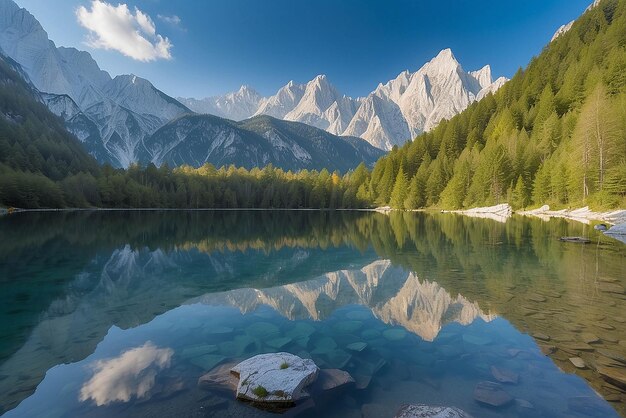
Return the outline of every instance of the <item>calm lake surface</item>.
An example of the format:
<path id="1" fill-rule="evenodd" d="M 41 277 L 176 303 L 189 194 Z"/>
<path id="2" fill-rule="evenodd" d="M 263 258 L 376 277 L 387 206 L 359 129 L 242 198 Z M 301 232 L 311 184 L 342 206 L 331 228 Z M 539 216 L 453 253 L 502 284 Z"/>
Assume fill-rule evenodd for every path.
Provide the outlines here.
<path id="1" fill-rule="evenodd" d="M 22 213 L 0 218 L 0 415 L 10 417 L 127 417 L 276 416 L 234 400 L 234 393 L 212 392 L 198 385 L 198 378 L 214 367 L 268 352 L 285 351 L 312 359 L 321 367 L 347 370 L 357 383 L 346 390 L 313 395 L 312 402 L 290 414 L 307 417 L 392 417 L 403 403 L 422 403 L 460 407 L 475 417 L 626 417 L 626 246 L 576 222 L 513 217 L 505 223 L 450 214 L 341 212 L 227 211 L 91 212 Z M 477 383 L 502 379 L 518 381 L 500 385 L 515 400 L 500 408 L 483 406 L 473 398 Z M 558 242 L 563 235 L 588 236 L 594 243 L 587 245 Z M 579 370 L 569 361 L 579 356 L 587 366 Z"/>

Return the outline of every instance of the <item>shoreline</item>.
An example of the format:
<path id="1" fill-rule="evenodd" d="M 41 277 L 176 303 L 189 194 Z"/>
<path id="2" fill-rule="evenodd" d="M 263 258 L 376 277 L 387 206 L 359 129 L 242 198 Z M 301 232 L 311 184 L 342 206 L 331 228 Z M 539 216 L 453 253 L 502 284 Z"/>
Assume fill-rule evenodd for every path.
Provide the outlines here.
<path id="1" fill-rule="evenodd" d="M 148 207 L 142 208 L 102 208 L 98 207 L 86 208 L 38 208 L 34 209 L 20 208 L 0 208 L 0 215 L 19 213 L 44 212 L 76 212 L 99 211 L 105 212 L 140 211 L 275 211 L 343 211 L 372 212 L 387 214 L 394 212 L 430 212 L 459 214 L 472 217 L 500 220 L 509 218 L 513 215 L 530 216 L 546 220 L 553 218 L 563 218 L 589 224 L 593 221 L 614 225 L 626 224 L 626 209 L 617 209 L 605 212 L 595 212 L 586 207 L 575 209 L 550 210 L 548 204 L 536 209 L 515 211 L 506 203 L 488 207 L 477 207 L 460 210 L 447 210 L 432 208 L 405 210 L 394 209 L 388 206 L 371 208 L 152 208 Z"/>
<path id="2" fill-rule="evenodd" d="M 612 211 L 604 212 L 597 212 L 590 210 L 588 206 L 575 209 L 550 210 L 549 205 L 544 205 L 539 208 L 530 210 L 518 211 L 514 213 L 524 216 L 531 216 L 548 219 L 553 218 L 562 218 L 574 220 L 582 223 L 589 224 L 593 221 L 601 222 L 612 225 L 617 225 L 626 223 L 626 210 L 622 209 L 616 209 Z"/>

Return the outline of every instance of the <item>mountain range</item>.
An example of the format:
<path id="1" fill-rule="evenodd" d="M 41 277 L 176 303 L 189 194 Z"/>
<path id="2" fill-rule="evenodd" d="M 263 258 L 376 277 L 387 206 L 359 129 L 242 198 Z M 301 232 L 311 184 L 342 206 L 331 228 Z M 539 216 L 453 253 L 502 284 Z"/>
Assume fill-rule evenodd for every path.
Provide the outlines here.
<path id="1" fill-rule="evenodd" d="M 375 90 L 365 97 L 354 99 L 342 94 L 330 83 L 325 75 L 320 75 L 305 84 L 296 84 L 293 80 L 269 97 L 263 97 L 249 86 L 243 86 L 237 91 L 226 95 L 202 99 L 178 98 L 179 101 L 198 113 L 208 113 L 235 120 L 241 120 L 260 115 L 268 115 L 285 120 L 302 122 L 335 134 L 362 138 L 380 149 L 389 150 L 395 145 L 400 145 L 423 132 L 431 130 L 443 119 L 449 119 L 489 93 L 497 91 L 507 80 L 503 77 L 493 80 L 489 64 L 477 71 L 466 72 L 459 63 L 450 49 L 445 49 L 416 72 L 405 71 L 385 84 L 380 83 Z"/>
<path id="2" fill-rule="evenodd" d="M 450 50 L 446 49 L 416 72 L 403 71 L 397 78 L 379 86 L 366 97 L 355 99 L 342 94 L 322 74 L 304 85 L 290 82 L 270 97 L 262 97 L 247 85 L 228 95 L 206 99 L 174 99 L 158 89 L 147 80 L 131 74 L 113 77 L 101 69 L 89 53 L 73 48 L 57 47 L 34 16 L 10 0 L 0 0 L 0 53 L 19 64 L 18 72 L 39 92 L 38 97 L 55 114 L 63 119 L 66 127 L 99 162 L 125 168 L 136 162 L 175 165 L 187 164 L 195 166 L 208 162 L 215 165 L 234 164 L 245 167 L 262 166 L 270 163 L 285 169 L 309 169 L 350 170 L 363 161 L 370 166 L 385 151 L 433 128 L 443 119 L 448 119 L 488 93 L 497 90 L 507 79 L 501 78 L 493 82 L 489 65 L 475 72 L 465 72 Z M 300 126 L 275 119 L 310 125 Z"/>

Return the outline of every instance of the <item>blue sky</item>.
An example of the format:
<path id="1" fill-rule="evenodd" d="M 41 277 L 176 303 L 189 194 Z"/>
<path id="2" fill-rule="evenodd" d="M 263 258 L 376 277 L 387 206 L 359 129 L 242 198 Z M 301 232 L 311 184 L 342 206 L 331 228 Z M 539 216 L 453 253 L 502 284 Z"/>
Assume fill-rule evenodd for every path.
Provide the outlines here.
<path id="1" fill-rule="evenodd" d="M 133 45 L 125 41 L 117 50 L 112 45 L 120 39 L 103 40 L 94 35 L 101 29 L 106 37 L 112 32 L 94 11 L 92 0 L 16 0 L 19 5 L 28 9 L 40 22 L 58 46 L 73 46 L 90 52 L 102 68 L 114 75 L 132 73 L 146 78 L 171 96 L 202 97 L 229 92 L 245 83 L 267 96 L 291 80 L 306 82 L 318 74 L 326 74 L 339 91 L 352 96 L 362 96 L 406 69 L 415 70 L 445 48 L 450 47 L 465 69 L 470 71 L 491 63 L 494 76 L 511 76 L 539 53 L 559 26 L 579 16 L 592 0 L 521 0 L 517 1 L 475 0 L 185 0 L 125 0 L 131 17 L 146 16 L 152 20 L 154 32 L 147 28 L 148 40 L 158 46 L 133 57 L 127 56 Z M 76 12 L 84 6 L 81 23 Z M 109 1 L 111 7 L 120 5 L 120 1 Z"/>

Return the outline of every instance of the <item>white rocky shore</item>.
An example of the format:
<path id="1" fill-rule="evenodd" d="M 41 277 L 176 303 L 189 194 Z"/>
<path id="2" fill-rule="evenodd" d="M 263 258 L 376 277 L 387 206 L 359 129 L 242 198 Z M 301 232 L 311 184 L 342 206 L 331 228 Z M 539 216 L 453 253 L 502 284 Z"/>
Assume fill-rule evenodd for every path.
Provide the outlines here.
<path id="1" fill-rule="evenodd" d="M 526 216 L 535 216 L 543 219 L 556 218 L 562 218 L 571 219 L 582 223 L 589 224 L 593 221 L 598 221 L 614 225 L 626 223 L 626 210 L 618 210 L 607 212 L 595 212 L 586 207 L 574 209 L 551 210 L 547 204 L 537 209 L 515 212 L 518 214 Z"/>
<path id="2" fill-rule="evenodd" d="M 568 209 L 564 209 L 555 211 L 551 210 L 547 204 L 537 209 L 517 212 L 518 214 L 526 216 L 534 216 L 546 220 L 553 218 L 564 218 L 569 219 L 586 224 L 590 224 L 595 221 L 604 223 L 608 225 L 613 225 L 607 230 L 603 233 L 626 244 L 626 210 L 621 209 L 607 212 L 595 212 L 586 207 L 572 210 Z"/>
<path id="3" fill-rule="evenodd" d="M 551 210 L 549 206 L 545 205 L 537 209 L 514 212 L 509 204 L 501 204 L 496 206 L 486 207 L 479 207 L 466 210 L 442 211 L 446 213 L 457 213 L 472 217 L 491 219 L 504 223 L 511 217 L 513 213 L 525 216 L 530 216 L 537 217 L 546 221 L 552 218 L 563 218 L 572 220 L 589 225 L 593 222 L 601 222 L 607 225 L 612 225 L 608 230 L 604 231 L 601 229 L 605 234 L 625 243 L 626 243 L 626 210 L 621 209 L 607 212 L 595 212 L 586 207 L 574 209 Z"/>
<path id="4" fill-rule="evenodd" d="M 509 204 L 500 204 L 495 206 L 487 207 L 479 207 L 466 210 L 462 210 L 444 211 L 446 213 L 457 213 L 472 217 L 490 219 L 503 223 L 513 214 L 513 210 Z"/>

